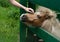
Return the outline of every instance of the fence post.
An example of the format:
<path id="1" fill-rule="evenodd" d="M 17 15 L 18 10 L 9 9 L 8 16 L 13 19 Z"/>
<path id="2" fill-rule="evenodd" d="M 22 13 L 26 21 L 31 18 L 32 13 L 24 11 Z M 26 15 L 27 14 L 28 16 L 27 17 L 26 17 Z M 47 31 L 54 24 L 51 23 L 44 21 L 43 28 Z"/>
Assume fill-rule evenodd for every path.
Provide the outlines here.
<path id="1" fill-rule="evenodd" d="M 26 27 L 20 20 L 20 42 L 26 42 Z M 27 7 L 27 0 L 20 0 L 20 4 L 21 4 Z M 23 12 L 24 13 L 26 12 L 22 9 L 20 9 L 20 16 Z"/>
<path id="2" fill-rule="evenodd" d="M 28 26 L 27 38 L 27 42 L 36 42 L 34 39 L 33 34 L 29 29 L 29 28 Z M 31 0 L 28 0 L 28 7 L 34 9 L 34 12 L 36 8 L 36 4 L 33 4 L 29 1 Z"/>

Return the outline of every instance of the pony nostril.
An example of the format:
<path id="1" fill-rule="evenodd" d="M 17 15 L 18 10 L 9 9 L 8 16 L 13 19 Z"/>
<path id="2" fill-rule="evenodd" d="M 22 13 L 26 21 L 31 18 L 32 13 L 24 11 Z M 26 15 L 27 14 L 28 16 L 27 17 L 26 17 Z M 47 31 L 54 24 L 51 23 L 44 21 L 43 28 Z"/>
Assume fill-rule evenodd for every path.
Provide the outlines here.
<path id="1" fill-rule="evenodd" d="M 27 17 L 28 16 L 24 15 L 23 14 L 22 19 L 27 19 Z"/>
<path id="2" fill-rule="evenodd" d="M 22 19 L 19 19 L 23 22 L 26 22 L 27 20 L 27 16 L 26 15 L 22 15 L 20 18 Z"/>

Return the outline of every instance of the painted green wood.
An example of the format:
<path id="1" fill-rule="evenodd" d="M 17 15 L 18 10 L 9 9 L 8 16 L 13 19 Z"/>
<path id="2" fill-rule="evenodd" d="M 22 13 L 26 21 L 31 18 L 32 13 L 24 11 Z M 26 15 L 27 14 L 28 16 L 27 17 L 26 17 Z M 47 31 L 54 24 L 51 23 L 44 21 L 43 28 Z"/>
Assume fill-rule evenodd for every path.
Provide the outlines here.
<path id="1" fill-rule="evenodd" d="M 27 42 L 36 42 L 36 41 L 33 37 L 33 33 L 29 31 L 29 30 L 28 28 L 27 37 Z M 36 5 L 31 3 L 30 4 L 30 0 L 28 0 L 28 7 L 34 9 L 35 10 L 36 9 Z"/>
<path id="2" fill-rule="evenodd" d="M 60 14 L 57 14 L 57 17 L 60 21 Z"/>
<path id="3" fill-rule="evenodd" d="M 44 6 L 57 11 L 60 11 L 60 0 L 30 0 L 31 3 L 38 4 L 42 6 Z"/>
<path id="4" fill-rule="evenodd" d="M 36 42 L 33 36 L 33 33 L 29 30 L 28 29 L 27 36 L 27 42 Z"/>
<path id="5" fill-rule="evenodd" d="M 48 32 L 40 28 L 29 28 L 29 29 L 32 33 L 37 34 L 38 37 L 43 39 L 44 41 L 45 42 L 60 42 L 60 39 L 59 39 L 55 36 Z"/>
<path id="6" fill-rule="evenodd" d="M 33 9 L 34 9 L 34 12 L 36 8 L 36 4 L 31 3 L 30 0 L 28 0 L 28 7 L 29 7 Z"/>
<path id="7" fill-rule="evenodd" d="M 25 23 L 24 25 L 21 21 L 20 24 L 20 42 L 26 42 L 26 28 Z M 25 6 L 27 6 L 27 0 L 20 0 L 20 3 Z M 26 12 L 22 9 L 20 9 L 20 16 L 23 12 L 24 13 Z"/>

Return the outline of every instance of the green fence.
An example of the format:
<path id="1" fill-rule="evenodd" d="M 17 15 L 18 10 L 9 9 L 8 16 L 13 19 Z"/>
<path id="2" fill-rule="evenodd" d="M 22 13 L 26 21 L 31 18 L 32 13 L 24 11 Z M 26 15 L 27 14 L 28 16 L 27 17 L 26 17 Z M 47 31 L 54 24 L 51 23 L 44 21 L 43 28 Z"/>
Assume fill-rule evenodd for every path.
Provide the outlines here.
<path id="1" fill-rule="evenodd" d="M 20 42 L 38 42 L 38 39 L 42 39 L 41 38 L 45 41 L 43 42 L 60 42 L 60 39 L 51 34 L 46 31 L 42 29 L 37 28 L 39 27 L 35 28 L 30 28 L 29 26 L 29 28 L 21 22 L 20 23 Z M 20 0 L 20 3 L 25 6 L 28 7 L 26 6 L 33 8 L 35 11 L 36 7 L 36 4 L 47 7 L 53 10 L 60 11 L 60 0 Z M 20 9 L 20 16 L 23 12 L 24 13 L 26 12 L 22 9 Z M 58 15 L 58 19 L 60 19 L 60 15 Z M 38 35 L 35 37 L 34 34 Z"/>

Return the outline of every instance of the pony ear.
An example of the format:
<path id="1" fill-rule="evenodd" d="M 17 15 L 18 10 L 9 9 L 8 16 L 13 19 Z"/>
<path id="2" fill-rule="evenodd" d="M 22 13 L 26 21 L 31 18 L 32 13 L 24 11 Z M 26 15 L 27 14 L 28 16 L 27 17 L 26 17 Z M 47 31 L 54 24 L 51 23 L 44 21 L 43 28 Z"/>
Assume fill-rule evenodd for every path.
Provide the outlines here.
<path id="1" fill-rule="evenodd" d="M 52 18 L 53 16 L 46 15 L 45 18 L 48 19 Z"/>

